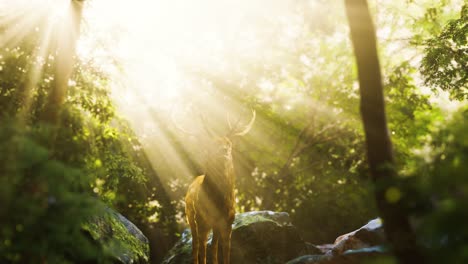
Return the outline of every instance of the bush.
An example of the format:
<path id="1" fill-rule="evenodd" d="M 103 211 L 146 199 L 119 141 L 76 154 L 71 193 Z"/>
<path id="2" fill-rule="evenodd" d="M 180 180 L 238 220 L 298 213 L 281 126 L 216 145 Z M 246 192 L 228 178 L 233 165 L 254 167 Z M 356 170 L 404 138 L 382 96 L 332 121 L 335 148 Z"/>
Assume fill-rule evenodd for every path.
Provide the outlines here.
<path id="1" fill-rule="evenodd" d="M 25 129 L 13 121 L 4 121 L 0 127 L 0 205 L 0 262 L 23 263 L 70 263 L 91 261 L 100 262 L 105 256 L 82 229 L 82 224 L 98 210 L 99 206 L 95 199 L 85 190 L 89 189 L 91 178 L 78 168 L 58 160 L 51 156 L 51 151 L 39 143 L 37 138 L 50 137 L 53 129 L 45 125 L 38 126 L 33 129 Z"/>

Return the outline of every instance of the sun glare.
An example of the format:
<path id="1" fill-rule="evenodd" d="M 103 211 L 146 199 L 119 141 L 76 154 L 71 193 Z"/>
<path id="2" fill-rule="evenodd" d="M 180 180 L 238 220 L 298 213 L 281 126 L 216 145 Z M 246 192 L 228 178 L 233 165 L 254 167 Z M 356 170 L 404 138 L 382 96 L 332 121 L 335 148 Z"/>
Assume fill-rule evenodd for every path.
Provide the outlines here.
<path id="1" fill-rule="evenodd" d="M 228 83 L 231 76 L 244 76 L 250 66 L 264 60 L 280 60 L 271 48 L 273 42 L 286 50 L 295 44 L 300 32 L 301 23 L 288 1 L 274 0 L 242 1 L 216 0 L 187 1 L 183 0 L 85 0 L 80 35 L 76 48 L 77 59 L 97 67 L 109 76 L 111 92 L 120 114 L 126 118 L 141 141 L 155 169 L 173 166 L 184 173 L 175 177 L 190 177 L 190 171 L 180 156 L 181 152 L 190 152 L 183 146 L 174 146 L 171 137 L 179 137 L 181 141 L 188 139 L 187 135 L 180 134 L 170 135 L 166 130 L 171 126 L 168 116 L 175 117 L 173 121 L 196 130 L 201 130 L 197 112 L 203 112 L 215 132 L 227 128 L 227 116 L 242 120 L 249 117 L 251 110 L 209 81 L 199 77 L 199 73 L 209 73 Z M 0 25 L 9 24 L 9 28 L 1 33 L 0 47 L 13 47 L 33 31 L 41 35 L 36 56 L 43 59 L 51 51 L 58 28 L 68 29 L 64 22 L 69 15 L 71 0 L 0 0 Z M 264 100 L 274 97 L 273 82 L 265 79 L 258 84 Z M 29 87 L 34 87 L 40 79 L 43 65 L 39 63 L 28 72 L 30 80 Z M 283 107 L 290 111 L 294 102 L 288 99 Z M 165 161 L 151 158 L 161 156 L 160 150 L 164 150 Z"/>
<path id="2" fill-rule="evenodd" d="M 205 72 L 228 79 L 231 74 L 243 75 L 239 69 L 265 59 L 275 58 L 270 49 L 272 42 L 287 48 L 295 43 L 300 22 L 294 15 L 287 1 L 273 1 L 269 0 L 249 1 L 207 0 L 196 1 L 168 0 L 140 0 L 136 1 L 120 0 L 88 0 L 84 12 L 84 21 L 82 33 L 77 49 L 78 56 L 83 60 L 92 60 L 111 76 L 113 96 L 121 113 L 127 118 L 142 141 L 156 171 L 169 165 L 184 169 L 186 175 L 178 175 L 173 180 L 179 177 L 191 177 L 190 170 L 178 155 L 191 150 L 175 147 L 165 129 L 172 126 L 167 117 L 172 116 L 181 125 L 193 130 L 199 130 L 200 121 L 195 112 L 202 112 L 206 115 L 214 131 L 223 131 L 227 126 L 226 118 L 229 114 L 233 118 L 248 118 L 250 110 L 218 89 L 211 83 L 193 79 L 193 72 Z M 265 27 L 265 21 L 278 19 L 286 25 L 284 34 L 277 35 L 277 28 Z M 164 149 L 167 161 L 152 159 L 161 155 L 158 151 Z M 175 134 L 182 141 L 189 139 L 183 134 Z M 292 109 L 288 102 L 287 109 Z"/>
<path id="3" fill-rule="evenodd" d="M 78 54 L 84 59 L 100 60 L 102 67 L 116 74 L 110 66 L 116 61 L 124 70 L 117 75 L 126 77 L 114 89 L 116 98 L 123 97 L 121 91 L 128 89 L 140 94 L 151 104 L 170 105 L 182 95 L 186 89 L 193 89 L 193 83 L 187 82 L 187 70 L 222 71 L 228 63 L 259 59 L 258 51 L 267 48 L 268 41 L 261 41 L 258 36 L 262 34 L 258 29 L 258 22 L 255 18 L 266 12 L 265 5 L 272 14 L 283 12 L 283 18 L 286 8 L 278 1 L 257 1 L 260 3 L 249 3 L 245 1 L 215 1 L 211 0 L 195 1 L 165 1 L 143 0 L 129 2 L 124 0 L 89 1 L 84 14 L 85 30 L 78 47 Z M 122 102 L 129 102 L 127 97 Z"/>

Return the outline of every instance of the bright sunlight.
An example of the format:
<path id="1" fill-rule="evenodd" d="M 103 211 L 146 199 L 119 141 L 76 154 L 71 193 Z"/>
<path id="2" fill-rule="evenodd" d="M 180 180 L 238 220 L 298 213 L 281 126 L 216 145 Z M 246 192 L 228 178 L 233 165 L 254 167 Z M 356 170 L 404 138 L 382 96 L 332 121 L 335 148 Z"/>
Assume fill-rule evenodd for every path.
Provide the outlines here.
<path id="1" fill-rule="evenodd" d="M 47 0 L 0 0 L 0 263 L 233 263 L 289 264 L 321 261 L 337 263 L 425 263 L 467 263 L 468 233 L 464 223 L 468 210 L 467 150 L 468 4 L 463 0 L 413 0 L 409 1 L 365 0 Z"/>

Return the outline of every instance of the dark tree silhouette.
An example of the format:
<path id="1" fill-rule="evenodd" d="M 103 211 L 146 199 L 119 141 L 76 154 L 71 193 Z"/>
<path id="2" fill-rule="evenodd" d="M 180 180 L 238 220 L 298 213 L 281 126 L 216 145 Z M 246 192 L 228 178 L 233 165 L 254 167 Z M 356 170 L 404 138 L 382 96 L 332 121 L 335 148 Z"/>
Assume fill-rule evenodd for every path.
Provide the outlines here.
<path id="1" fill-rule="evenodd" d="M 372 178 L 375 184 L 375 195 L 378 209 L 382 219 L 386 235 L 399 262 L 407 264 L 414 263 L 423 263 L 423 258 L 417 247 L 415 236 L 405 211 L 401 205 L 401 201 L 389 201 L 386 196 L 387 192 L 394 187 L 397 175 L 394 166 L 394 161 L 391 141 L 388 132 L 385 113 L 385 107 L 380 68 L 377 52 L 375 30 L 366 0 L 345 0 L 346 11 L 350 27 L 352 41 L 357 62 L 361 101 L 360 109 L 363 122 L 366 140 L 368 161 Z"/>

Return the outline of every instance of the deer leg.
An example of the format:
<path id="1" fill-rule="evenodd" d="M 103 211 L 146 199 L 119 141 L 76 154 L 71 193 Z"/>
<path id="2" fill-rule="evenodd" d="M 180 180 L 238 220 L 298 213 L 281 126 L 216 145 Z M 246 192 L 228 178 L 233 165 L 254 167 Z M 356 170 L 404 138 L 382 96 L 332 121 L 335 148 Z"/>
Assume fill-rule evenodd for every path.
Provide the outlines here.
<path id="1" fill-rule="evenodd" d="M 204 229 L 199 229 L 198 232 L 198 237 L 199 251 L 198 258 L 199 264 L 206 264 L 206 258 L 207 244 L 208 230 Z"/>
<path id="2" fill-rule="evenodd" d="M 191 222 L 192 238 L 192 254 L 193 264 L 199 264 L 199 258 L 198 260 L 199 252 L 199 240 L 198 231 L 196 227 L 196 224 L 192 224 Z"/>
<path id="3" fill-rule="evenodd" d="M 220 232 L 221 243 L 223 255 L 223 264 L 228 264 L 230 263 L 230 259 L 231 239 L 231 234 L 232 230 L 231 226 L 229 226 L 224 229 L 224 230 Z"/>
<path id="4" fill-rule="evenodd" d="M 218 264 L 218 243 L 220 235 L 219 231 L 213 229 L 213 233 L 212 246 L 211 251 L 212 249 L 212 264 Z"/>

